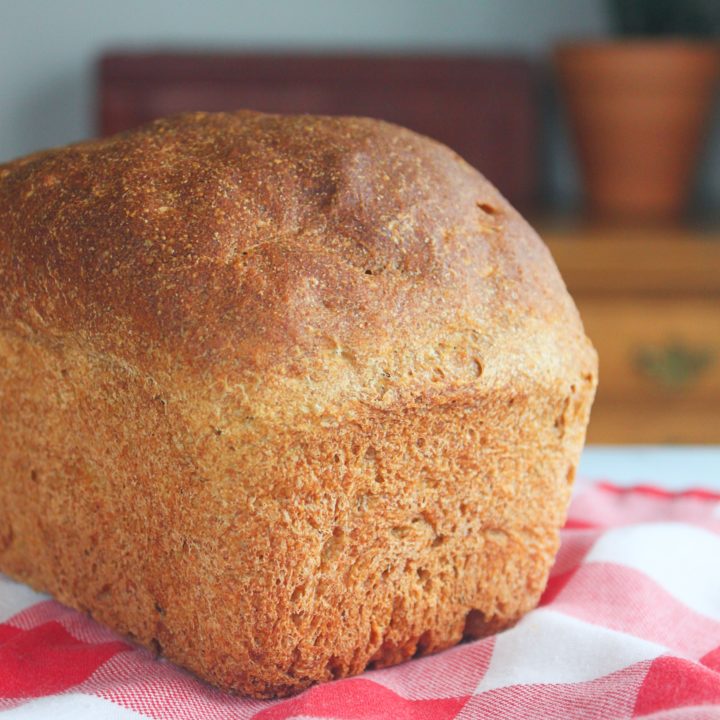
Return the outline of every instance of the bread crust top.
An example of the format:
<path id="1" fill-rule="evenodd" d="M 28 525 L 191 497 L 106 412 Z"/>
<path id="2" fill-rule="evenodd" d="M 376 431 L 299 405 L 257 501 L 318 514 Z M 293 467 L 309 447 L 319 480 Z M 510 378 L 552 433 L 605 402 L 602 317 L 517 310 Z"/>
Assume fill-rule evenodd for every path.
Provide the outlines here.
<path id="1" fill-rule="evenodd" d="M 292 412 L 322 413 L 341 399 L 381 405 L 429 388 L 442 395 L 479 383 L 489 386 L 528 382 L 553 383 L 595 371 L 595 355 L 551 257 L 541 240 L 489 182 L 447 147 L 393 124 L 362 118 L 269 115 L 244 111 L 218 114 L 194 113 L 161 120 L 121 135 L 42 152 L 0 166 L 0 323 L 26 332 L 83 343 L 157 377 L 185 376 L 226 393 L 231 385 L 264 400 L 271 415 L 281 387 Z"/>

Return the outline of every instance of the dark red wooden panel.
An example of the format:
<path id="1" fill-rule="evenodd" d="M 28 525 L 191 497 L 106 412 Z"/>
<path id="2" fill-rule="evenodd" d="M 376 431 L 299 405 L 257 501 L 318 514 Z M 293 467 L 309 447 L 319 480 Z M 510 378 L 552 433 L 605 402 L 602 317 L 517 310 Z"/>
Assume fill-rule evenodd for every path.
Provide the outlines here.
<path id="1" fill-rule="evenodd" d="M 537 156 L 538 114 L 534 71 L 526 61 L 513 58 L 475 56 L 315 55 L 166 52 L 156 53 L 109 53 L 100 60 L 99 93 L 99 131 L 108 135 L 164 115 L 190 110 L 227 110 L 246 108 L 275 112 L 296 112 L 367 115 L 396 122 L 445 142 L 483 172 L 521 209 L 530 210 L 536 198 L 538 177 Z"/>

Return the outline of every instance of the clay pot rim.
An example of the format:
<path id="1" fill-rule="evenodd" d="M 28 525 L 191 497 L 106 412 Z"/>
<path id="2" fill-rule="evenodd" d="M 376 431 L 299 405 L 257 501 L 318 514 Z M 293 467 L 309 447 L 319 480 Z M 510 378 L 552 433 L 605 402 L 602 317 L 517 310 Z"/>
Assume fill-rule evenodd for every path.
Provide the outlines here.
<path id="1" fill-rule="evenodd" d="M 587 40 L 571 40 L 558 42 L 554 49 L 555 56 L 586 54 L 606 54 L 610 52 L 618 54 L 646 54 L 655 52 L 665 54 L 669 52 L 686 55 L 696 55 L 714 56 L 720 59 L 720 39 L 691 39 L 679 37 L 663 37 L 655 38 L 629 37 L 609 39 L 588 38 Z"/>

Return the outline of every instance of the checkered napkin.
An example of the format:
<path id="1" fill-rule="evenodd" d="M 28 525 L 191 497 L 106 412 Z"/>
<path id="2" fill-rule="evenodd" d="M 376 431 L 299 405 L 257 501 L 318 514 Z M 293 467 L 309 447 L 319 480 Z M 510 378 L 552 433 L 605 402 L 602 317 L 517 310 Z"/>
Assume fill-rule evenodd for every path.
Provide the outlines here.
<path id="1" fill-rule="evenodd" d="M 6 718 L 154 718 L 255 718 L 265 720 L 330 718 L 335 719 L 556 718 L 720 718 L 720 495 L 697 491 L 673 494 L 647 487 L 624 489 L 601 483 L 576 496 L 563 536 L 561 549 L 539 608 L 527 615 L 513 630 L 402 665 L 315 687 L 294 698 L 282 701 L 253 701 L 222 694 L 165 661 L 158 661 L 85 617 L 0 576 L 0 710 Z"/>

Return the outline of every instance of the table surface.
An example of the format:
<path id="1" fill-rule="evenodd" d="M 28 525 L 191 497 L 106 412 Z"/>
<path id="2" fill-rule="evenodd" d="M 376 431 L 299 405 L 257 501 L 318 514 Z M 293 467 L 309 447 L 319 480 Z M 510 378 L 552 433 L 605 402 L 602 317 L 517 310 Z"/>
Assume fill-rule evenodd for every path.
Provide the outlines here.
<path id="1" fill-rule="evenodd" d="M 589 445 L 584 450 L 578 471 L 578 489 L 590 481 L 607 480 L 619 485 L 651 484 L 668 490 L 681 490 L 701 488 L 720 492 L 720 445 L 688 446 L 667 446 L 637 445 L 629 446 Z"/>

